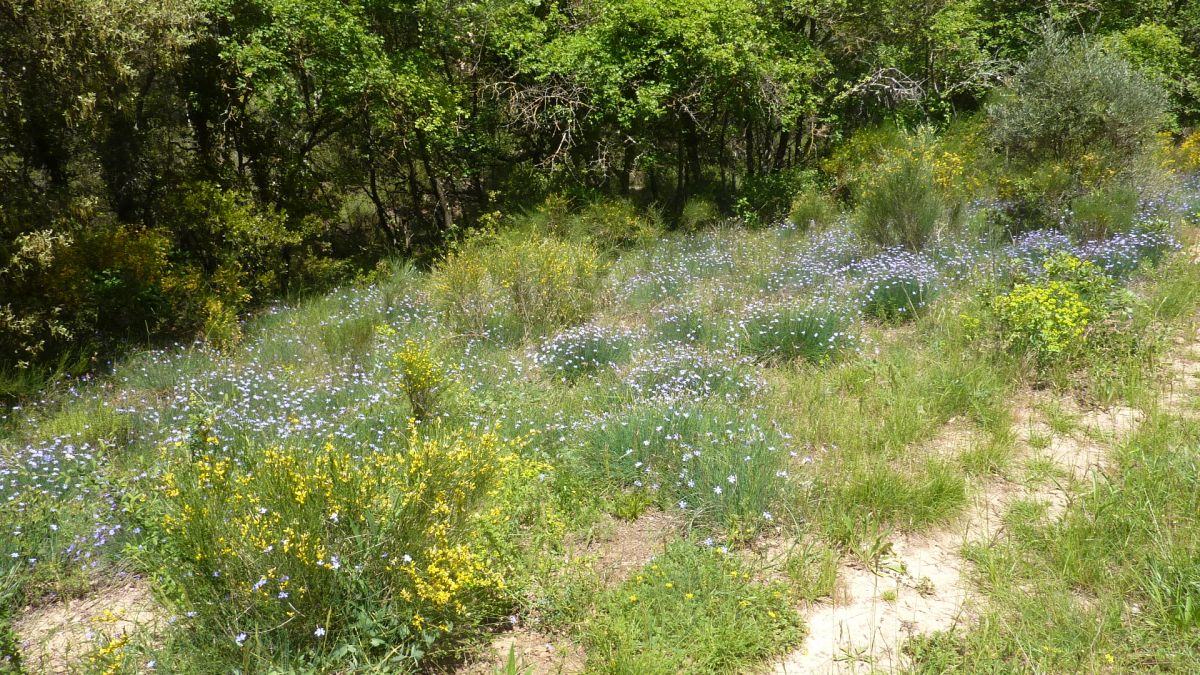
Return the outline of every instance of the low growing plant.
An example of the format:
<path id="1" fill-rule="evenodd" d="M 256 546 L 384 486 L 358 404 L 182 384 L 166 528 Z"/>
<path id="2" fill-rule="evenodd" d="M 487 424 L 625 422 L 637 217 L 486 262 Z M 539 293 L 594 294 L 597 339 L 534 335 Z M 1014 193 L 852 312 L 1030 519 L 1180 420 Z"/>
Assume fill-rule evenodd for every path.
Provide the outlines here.
<path id="1" fill-rule="evenodd" d="M 582 376 L 595 373 L 601 370 L 614 367 L 631 355 L 635 337 L 627 330 L 596 325 L 587 325 L 564 331 L 542 344 L 534 354 L 534 360 L 546 373 L 564 381 L 572 381 Z"/>
<path id="2" fill-rule="evenodd" d="M 770 304 L 760 302 L 748 305 L 735 325 L 741 351 L 758 359 L 787 361 L 798 358 L 813 362 L 822 362 L 842 351 L 857 346 L 857 337 L 851 333 L 852 319 L 848 312 L 829 303 L 802 305 L 788 303 Z"/>
<path id="3" fill-rule="evenodd" d="M 332 444 L 247 448 L 237 459 L 208 451 L 194 456 L 171 448 L 163 452 L 162 510 L 158 520 L 162 576 L 197 628 L 222 638 L 218 649 L 240 662 L 255 650 L 286 644 L 296 654 L 336 661 L 339 655 L 368 655 L 399 668 L 410 667 L 453 646 L 455 638 L 501 612 L 509 570 L 492 534 L 502 532 L 517 509 L 503 498 L 507 484 L 531 479 L 550 470 L 521 460 L 522 441 L 503 438 L 493 432 L 410 430 L 378 453 L 342 448 Z"/>
<path id="4" fill-rule="evenodd" d="M 764 584 L 754 581 L 751 572 L 735 557 L 713 548 L 678 542 L 619 586 L 603 594 L 598 603 L 598 613 L 585 634 L 589 666 L 600 672 L 635 672 L 648 674 L 738 672 L 798 644 L 802 636 L 801 621 L 789 600 L 786 585 L 779 583 Z"/>

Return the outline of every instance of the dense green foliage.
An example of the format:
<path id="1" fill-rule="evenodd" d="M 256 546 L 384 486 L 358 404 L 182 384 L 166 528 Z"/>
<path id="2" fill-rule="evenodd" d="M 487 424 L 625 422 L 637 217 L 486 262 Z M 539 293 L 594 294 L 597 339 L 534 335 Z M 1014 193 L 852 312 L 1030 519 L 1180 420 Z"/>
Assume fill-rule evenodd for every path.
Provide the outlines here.
<path id="1" fill-rule="evenodd" d="M 270 299 L 328 285 L 390 253 L 429 256 L 462 230 L 535 205 L 550 194 L 578 207 L 605 196 L 624 198 L 617 210 L 656 206 L 670 221 L 696 227 L 732 213 L 751 223 L 783 218 L 797 192 L 811 187 L 810 170 L 841 140 L 883 119 L 938 123 L 979 108 L 992 86 L 1013 74 L 1012 94 L 995 97 L 995 141 L 1024 160 L 1012 193 L 1043 195 L 1023 177 L 1051 172 L 1038 153 L 1121 151 L 1140 143 L 1164 121 L 1145 112 L 1167 103 L 1184 126 L 1199 115 L 1200 14 L 1189 4 L 975 2 L 971 0 L 841 2 L 592 0 L 571 3 L 246 0 L 19 0 L 0 8 L 0 363 L 5 370 L 82 356 L 125 339 L 201 333 L 219 341 L 237 338 L 239 312 Z M 1080 44 L 1064 34 L 1046 46 L 1039 31 L 1046 20 L 1100 37 Z M 934 206 L 915 192 L 905 227 L 925 229 Z M 809 222 L 826 217 L 827 204 L 810 196 L 795 211 Z M 1100 129 L 1085 119 L 1100 98 L 1111 101 Z M 604 214 L 575 226 L 617 222 Z"/>

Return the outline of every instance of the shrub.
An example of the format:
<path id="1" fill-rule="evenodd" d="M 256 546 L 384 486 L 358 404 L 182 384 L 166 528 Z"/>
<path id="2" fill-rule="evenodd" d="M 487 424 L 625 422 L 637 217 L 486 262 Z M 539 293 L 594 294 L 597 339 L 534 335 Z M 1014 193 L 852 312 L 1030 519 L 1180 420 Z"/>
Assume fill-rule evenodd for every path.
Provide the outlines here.
<path id="1" fill-rule="evenodd" d="M 534 354 L 534 360 L 544 372 L 564 381 L 572 381 L 584 375 L 592 374 L 604 369 L 614 367 L 630 355 L 635 337 L 627 330 L 596 325 L 586 325 L 562 332 L 541 345 Z"/>
<path id="2" fill-rule="evenodd" d="M 993 308 L 999 319 L 1007 347 L 1034 354 L 1042 362 L 1070 354 L 1079 348 L 1092 312 L 1070 283 L 1059 281 L 1047 281 L 1035 284 L 1025 283 L 1017 284 L 1009 293 L 997 297 L 993 302 Z"/>
<path id="3" fill-rule="evenodd" d="M 759 584 L 736 556 L 682 542 L 671 545 L 665 552 L 622 584 L 598 598 L 598 611 L 585 636 L 589 666 L 600 672 L 632 672 L 652 674 L 742 672 L 799 643 L 802 636 L 801 622 L 782 583 Z"/>
<path id="4" fill-rule="evenodd" d="M 651 217 L 641 211 L 628 199 L 600 199 L 590 203 L 578 213 L 566 219 L 566 231 L 560 235 L 573 240 L 590 242 L 603 251 L 607 251 L 650 242 L 662 232 L 657 216 Z"/>
<path id="5" fill-rule="evenodd" d="M 740 196 L 735 207 L 736 214 L 748 225 L 755 226 L 776 224 L 787 216 L 793 195 L 812 182 L 812 171 L 795 170 L 766 172 L 747 176 L 743 183 Z"/>
<path id="6" fill-rule="evenodd" d="M 443 365 L 434 356 L 429 346 L 410 339 L 406 341 L 396 353 L 393 360 L 393 368 L 399 373 L 401 386 L 409 402 L 413 417 L 419 421 L 429 420 L 435 412 L 438 398 L 447 383 Z"/>
<path id="7" fill-rule="evenodd" d="M 1031 164 L 1050 159 L 1067 162 L 1074 167 L 1088 154 L 1099 154 L 1114 167 L 1127 166 L 1150 146 L 1166 114 L 1167 99 L 1161 87 L 1146 78 L 1118 55 L 1089 40 L 1067 36 L 1054 30 L 1045 30 L 1042 36 L 1042 44 L 1034 48 L 1007 86 L 996 90 L 987 107 L 993 140 L 1006 155 Z"/>
<path id="8" fill-rule="evenodd" d="M 876 174 L 862 182 L 858 189 L 858 209 L 856 215 L 860 230 L 865 239 L 883 247 L 902 246 L 912 251 L 919 251 L 932 238 L 945 209 L 930 164 L 917 152 L 906 152 L 878 170 Z"/>
<path id="9" fill-rule="evenodd" d="M 471 336 L 497 339 L 519 330 L 510 300 L 498 278 L 491 273 L 490 245 L 482 240 L 470 239 L 464 243 L 452 248 L 445 258 L 435 266 L 429 278 L 429 293 L 431 303 L 450 326 Z"/>
<path id="10" fill-rule="evenodd" d="M 588 244 L 512 232 L 502 236 L 478 236 L 453 249 L 435 269 L 430 280 L 431 300 L 451 324 L 485 337 L 502 337 L 518 327 L 526 335 L 540 335 L 560 327 L 582 321 L 593 312 L 599 290 L 603 265 L 595 248 Z"/>
<path id="11" fill-rule="evenodd" d="M 1126 232 L 1132 228 L 1137 214 L 1139 197 L 1138 192 L 1130 186 L 1114 185 L 1075 198 L 1071 203 L 1071 222 L 1072 234 L 1079 239 L 1089 240 L 1102 239 L 1117 233 Z"/>
<path id="12" fill-rule="evenodd" d="M 1154 145 L 1155 134 L 1166 118 L 1167 100 L 1162 88 L 1139 73 L 1118 55 L 1087 39 L 1068 37 L 1051 29 L 1044 32 L 1042 44 L 1031 51 L 1026 61 L 1005 87 L 996 89 L 987 105 L 993 143 L 1007 160 L 1007 174 L 1001 185 L 1001 195 L 1010 201 L 1008 226 L 1014 231 L 1044 226 L 1075 198 L 1116 176 L 1138 173 Z"/>
<path id="13" fill-rule="evenodd" d="M 993 299 L 992 308 L 996 314 L 1006 347 L 1017 351 L 1033 354 L 1041 365 L 1078 354 L 1088 337 L 1090 325 L 1106 321 L 1127 304 L 1126 294 L 1119 291 L 1114 281 L 1095 265 L 1065 252 L 1059 252 L 1043 260 L 1041 277 L 1016 284 L 1011 291 Z"/>
<path id="14" fill-rule="evenodd" d="M 680 213 L 679 224 L 682 229 L 689 231 L 694 231 L 715 225 L 719 221 L 720 213 L 716 205 L 711 199 L 704 197 L 691 197 L 684 204 Z"/>
<path id="15" fill-rule="evenodd" d="M 826 225 L 834 221 L 839 212 L 836 202 L 827 194 L 813 187 L 809 187 L 798 193 L 792 200 L 790 214 L 790 222 L 801 231 Z"/>
<path id="16" fill-rule="evenodd" d="M 363 454 L 362 449 L 344 450 L 328 442 L 319 446 L 250 448 L 237 460 L 207 452 L 167 456 L 169 470 L 163 475 L 162 574 L 197 624 L 229 640 L 223 647 L 231 652 L 246 651 L 286 643 L 301 654 L 391 654 L 396 667 L 410 666 L 471 627 L 496 615 L 507 571 L 485 533 L 501 526 L 512 513 L 501 497 L 501 486 L 547 469 L 524 466 L 518 456 L 522 444 L 491 433 L 451 432 L 425 436 L 410 428 L 405 445 Z"/>
<path id="17" fill-rule="evenodd" d="M 490 252 L 489 267 L 491 273 L 508 293 L 513 307 L 527 334 L 541 334 L 561 326 L 581 322 L 592 313 L 600 286 L 602 266 L 596 249 L 590 245 L 549 238 L 532 239 L 521 236 L 509 236 L 501 240 L 500 245 Z"/>
<path id="18" fill-rule="evenodd" d="M 739 336 L 739 346 L 742 351 L 761 360 L 788 360 L 799 358 L 814 362 L 825 361 L 840 351 L 856 346 L 858 340 L 850 334 L 851 318 L 846 311 L 826 303 L 808 305 L 752 303 L 746 307 L 745 313 L 736 323 L 735 329 Z"/>

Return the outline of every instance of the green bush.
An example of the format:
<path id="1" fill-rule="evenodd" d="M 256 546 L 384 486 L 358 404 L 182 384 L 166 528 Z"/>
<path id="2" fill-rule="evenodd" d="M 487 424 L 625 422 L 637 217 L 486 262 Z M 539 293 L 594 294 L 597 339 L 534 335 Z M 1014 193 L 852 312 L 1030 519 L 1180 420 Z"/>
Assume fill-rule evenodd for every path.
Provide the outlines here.
<path id="1" fill-rule="evenodd" d="M 1009 222 L 1023 229 L 1042 227 L 1054 220 L 1070 201 L 1116 176 L 1143 172 L 1146 158 L 1155 146 L 1155 134 L 1166 121 L 1167 97 L 1161 86 L 1149 79 L 1114 52 L 1093 41 L 1048 30 L 1043 33 L 1042 44 L 1035 48 L 1006 86 L 996 89 L 986 107 L 992 141 L 1007 161 L 1006 175 L 1000 195 L 1011 202 Z"/>
<path id="2" fill-rule="evenodd" d="M 204 182 L 180 186 L 163 199 L 155 228 L 119 222 L 114 215 L 88 203 L 66 204 L 60 217 L 43 229 L 27 230 L 22 223 L 9 222 L 0 211 L 0 232 L 5 232 L 0 249 L 0 274 L 8 291 L 0 305 L 0 366 L 27 367 L 60 359 L 69 351 L 82 352 L 112 347 L 120 341 L 166 335 L 189 336 L 199 333 L 219 345 L 235 341 L 240 332 L 237 316 L 255 304 L 294 288 L 326 286 L 342 276 L 345 265 L 330 262 L 318 245 L 316 221 L 290 222 L 277 210 L 255 206 L 245 195 Z"/>
<path id="3" fill-rule="evenodd" d="M 790 214 L 790 220 L 795 227 L 802 231 L 812 228 L 817 228 L 830 224 L 837 218 L 839 211 L 837 204 L 828 194 L 813 187 L 808 187 L 797 194 L 792 200 Z"/>
<path id="4" fill-rule="evenodd" d="M 609 251 L 634 245 L 645 244 L 655 239 L 662 230 L 657 214 L 643 212 L 632 202 L 626 199 L 599 199 L 588 204 L 578 213 L 565 219 L 565 230 L 560 235 L 572 240 L 590 242 L 602 251 Z"/>
<path id="5" fill-rule="evenodd" d="M 1043 31 L 1041 45 L 1033 49 L 1007 86 L 996 90 L 987 107 L 993 140 L 1006 155 L 1033 163 L 1046 159 L 1076 160 L 1089 153 L 1102 155 L 1116 167 L 1125 166 L 1153 144 L 1155 134 L 1165 121 L 1167 101 L 1162 87 L 1149 80 L 1118 55 L 1087 39 L 1070 37 L 1053 30 Z"/>
<path id="6" fill-rule="evenodd" d="M 691 197 L 683 205 L 679 219 L 679 226 L 686 231 L 696 231 L 716 224 L 720 218 L 720 213 L 715 203 L 707 197 Z"/>
<path id="7" fill-rule="evenodd" d="M 856 217 L 860 231 L 865 239 L 885 247 L 902 246 L 912 251 L 919 251 L 931 240 L 945 211 L 945 207 L 935 179 L 933 168 L 923 155 L 913 150 L 892 159 L 890 163 L 879 168 L 877 174 L 861 183 L 857 191 L 858 206 Z"/>
<path id="8" fill-rule="evenodd" d="M 1071 233 L 1077 238 L 1083 240 L 1103 239 L 1120 232 L 1125 232 L 1132 228 L 1137 214 L 1139 196 L 1137 191 L 1131 187 L 1122 185 L 1114 185 L 1077 197 L 1071 201 Z"/>
<path id="9" fill-rule="evenodd" d="M 788 215 L 793 196 L 813 181 L 813 171 L 795 170 L 769 172 L 748 176 L 741 187 L 739 198 L 735 206 L 735 213 L 749 226 L 774 225 Z"/>
<path id="10" fill-rule="evenodd" d="M 588 243 L 511 231 L 501 235 L 485 234 L 473 237 L 453 249 L 434 269 L 429 288 L 432 302 L 454 327 L 484 336 L 504 338 L 519 330 L 524 335 L 543 335 L 564 326 L 580 323 L 590 316 L 597 302 L 604 265 L 596 248 Z"/>

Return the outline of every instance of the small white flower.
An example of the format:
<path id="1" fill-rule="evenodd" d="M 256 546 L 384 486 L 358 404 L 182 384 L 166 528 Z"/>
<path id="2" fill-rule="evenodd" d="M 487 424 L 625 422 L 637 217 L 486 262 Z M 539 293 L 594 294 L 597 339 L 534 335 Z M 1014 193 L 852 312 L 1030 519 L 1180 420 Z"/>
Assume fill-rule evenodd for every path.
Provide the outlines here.
<path id="1" fill-rule="evenodd" d="M 319 626 L 314 630 L 314 635 L 317 637 L 322 637 L 326 634 L 326 630 L 323 627 Z"/>
<path id="2" fill-rule="evenodd" d="M 713 490 L 714 494 L 718 495 L 722 494 L 723 490 L 722 490 L 721 486 L 718 485 L 713 487 Z"/>
<path id="3" fill-rule="evenodd" d="M 241 631 L 235 638 L 235 642 L 239 647 L 242 646 L 247 638 L 247 634 Z"/>
<path id="4" fill-rule="evenodd" d="M 727 482 L 732 485 L 732 484 L 736 484 L 737 480 L 737 476 L 732 474 L 728 476 L 727 477 Z"/>

